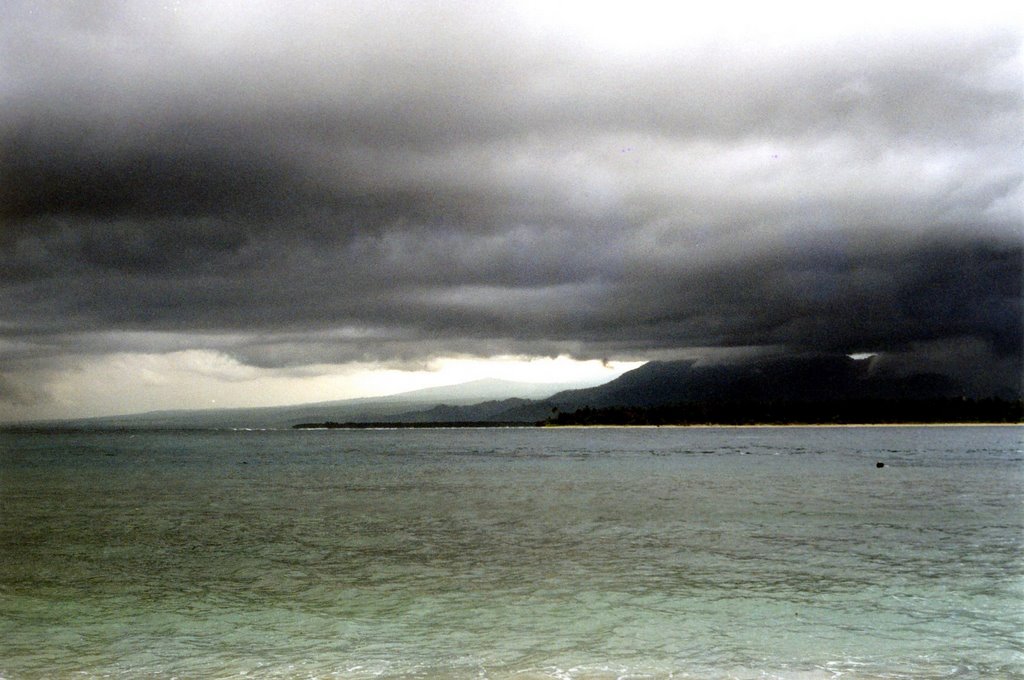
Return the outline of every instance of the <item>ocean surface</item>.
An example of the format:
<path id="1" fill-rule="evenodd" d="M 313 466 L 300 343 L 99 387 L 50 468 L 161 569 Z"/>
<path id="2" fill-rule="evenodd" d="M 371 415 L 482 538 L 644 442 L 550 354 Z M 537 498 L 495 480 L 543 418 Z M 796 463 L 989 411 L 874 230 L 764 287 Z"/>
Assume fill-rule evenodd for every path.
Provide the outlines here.
<path id="1" fill-rule="evenodd" d="M 0 678 L 439 678 L 549 679 L 732 678 L 853 679 L 1024 678 L 1024 427 L 884 428 L 526 429 L 0 433 Z"/>

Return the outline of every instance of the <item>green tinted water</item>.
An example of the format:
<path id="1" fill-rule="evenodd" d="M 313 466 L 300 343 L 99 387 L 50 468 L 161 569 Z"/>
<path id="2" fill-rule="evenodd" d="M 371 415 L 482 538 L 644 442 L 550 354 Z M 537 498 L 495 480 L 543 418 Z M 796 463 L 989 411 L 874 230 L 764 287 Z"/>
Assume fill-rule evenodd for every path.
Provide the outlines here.
<path id="1" fill-rule="evenodd" d="M 474 678 L 1024 678 L 1024 468 L 1020 428 L 461 430 L 0 434 L 0 678 L 88 677 Z"/>

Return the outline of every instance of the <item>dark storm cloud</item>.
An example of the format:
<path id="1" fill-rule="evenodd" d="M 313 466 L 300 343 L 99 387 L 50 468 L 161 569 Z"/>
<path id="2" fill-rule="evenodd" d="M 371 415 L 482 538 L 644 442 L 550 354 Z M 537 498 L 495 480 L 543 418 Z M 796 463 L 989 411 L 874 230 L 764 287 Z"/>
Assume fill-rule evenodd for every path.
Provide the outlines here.
<path id="1" fill-rule="evenodd" d="M 49 10 L 15 2 L 3 30 L 0 184 L 0 360 L 17 365 L 31 344 L 36 355 L 151 349 L 144 337 L 180 337 L 167 346 L 215 348 L 262 367 L 361 360 L 410 361 L 444 353 L 525 353 L 631 357 L 687 347 L 770 347 L 798 351 L 918 353 L 967 344 L 989 357 L 1019 356 L 1021 344 L 1020 33 L 1012 27 L 844 36 L 832 42 L 759 49 L 754 45 L 707 40 L 635 59 L 526 29 L 510 8 L 411 5 L 396 13 L 367 4 L 312 6 L 300 16 L 269 8 L 224 10 L 183 3 L 178 13 L 153 6 L 88 3 Z"/>

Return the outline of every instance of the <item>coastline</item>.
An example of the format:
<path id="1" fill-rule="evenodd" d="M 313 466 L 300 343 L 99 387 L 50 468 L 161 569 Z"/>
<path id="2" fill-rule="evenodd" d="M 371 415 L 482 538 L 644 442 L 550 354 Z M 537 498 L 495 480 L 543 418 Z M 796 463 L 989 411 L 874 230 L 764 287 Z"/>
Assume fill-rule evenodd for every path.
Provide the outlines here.
<path id="1" fill-rule="evenodd" d="M 967 427 L 1024 427 L 1024 422 L 946 422 L 938 423 L 916 422 L 903 422 L 899 423 L 810 423 L 806 424 L 794 423 L 734 424 L 665 424 L 659 425 L 637 424 L 544 424 L 539 427 L 558 428 L 613 428 L 654 429 L 674 428 L 685 429 L 736 429 L 799 428 L 803 429 L 814 428 L 889 428 L 924 427 L 932 428 Z"/>
<path id="2" fill-rule="evenodd" d="M 939 423 L 919 422 L 877 423 L 784 423 L 716 424 L 712 423 L 692 424 L 608 424 L 599 423 L 581 424 L 495 422 L 420 422 L 414 423 L 402 422 L 346 423 L 307 423 L 295 425 L 290 429 L 300 430 L 417 429 L 504 429 L 508 428 L 529 429 L 696 429 L 757 429 L 780 428 L 800 429 L 819 428 L 932 428 L 1024 426 L 1022 422 L 943 422 Z"/>

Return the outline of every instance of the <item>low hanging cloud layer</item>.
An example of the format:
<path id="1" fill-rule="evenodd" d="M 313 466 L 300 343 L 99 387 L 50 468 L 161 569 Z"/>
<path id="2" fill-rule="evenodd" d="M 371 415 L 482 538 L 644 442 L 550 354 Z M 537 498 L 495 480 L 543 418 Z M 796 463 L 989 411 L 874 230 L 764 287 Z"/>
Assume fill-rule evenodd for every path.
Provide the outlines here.
<path id="1" fill-rule="evenodd" d="M 1022 35 L 1019 25 L 980 15 L 920 27 L 840 24 L 789 34 L 781 27 L 690 21 L 677 40 L 623 44 L 523 11 L 528 4 L 328 3 L 305 6 L 216 3 L 58 3 L 59 7 L 12 2 L 0 32 L 0 378 L 0 401 L 32 398 L 31 376 L 82 355 L 210 349 L 252 367 L 277 369 L 370 360 L 395 365 L 443 356 L 515 354 L 637 359 L 707 348 L 784 352 L 873 352 L 965 375 L 984 367 L 996 382 L 1019 382 L 1022 335 Z"/>

